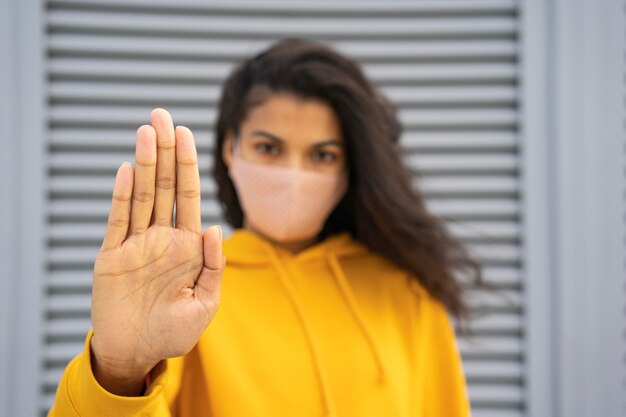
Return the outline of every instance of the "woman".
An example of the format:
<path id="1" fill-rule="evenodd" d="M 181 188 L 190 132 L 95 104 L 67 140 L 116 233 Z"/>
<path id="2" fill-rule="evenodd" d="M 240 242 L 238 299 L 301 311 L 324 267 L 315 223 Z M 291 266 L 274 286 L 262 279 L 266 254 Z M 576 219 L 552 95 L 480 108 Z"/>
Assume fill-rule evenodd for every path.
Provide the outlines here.
<path id="1" fill-rule="evenodd" d="M 219 109 L 213 172 L 226 219 L 236 229 L 223 241 L 219 225 L 201 231 L 200 188 L 196 151 L 191 131 L 181 125 L 174 129 L 170 115 L 162 108 L 151 112 L 151 124 L 138 128 L 135 167 L 125 162 L 118 170 L 106 234 L 94 266 L 92 325 L 83 351 L 66 366 L 50 416 L 397 416 L 450 417 L 470 415 L 465 376 L 448 312 L 463 321 L 468 311 L 452 271 L 463 267 L 481 271 L 459 243 L 449 235 L 442 220 L 428 213 L 401 160 L 398 145 L 400 127 L 393 108 L 376 90 L 353 61 L 320 44 L 295 39 L 282 41 L 238 66 L 225 83 Z"/>

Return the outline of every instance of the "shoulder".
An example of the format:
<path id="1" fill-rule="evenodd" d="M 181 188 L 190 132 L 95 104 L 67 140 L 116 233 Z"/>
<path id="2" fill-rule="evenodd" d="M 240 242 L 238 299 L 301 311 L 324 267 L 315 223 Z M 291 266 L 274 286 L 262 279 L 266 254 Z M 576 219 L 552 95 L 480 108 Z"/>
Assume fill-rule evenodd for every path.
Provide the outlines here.
<path id="1" fill-rule="evenodd" d="M 405 273 L 406 286 L 410 295 L 413 299 L 414 309 L 418 319 L 423 327 L 431 329 L 441 329 L 442 326 L 446 328 L 451 328 L 452 324 L 451 318 L 447 308 L 443 302 L 431 294 L 419 280 L 409 273 Z"/>

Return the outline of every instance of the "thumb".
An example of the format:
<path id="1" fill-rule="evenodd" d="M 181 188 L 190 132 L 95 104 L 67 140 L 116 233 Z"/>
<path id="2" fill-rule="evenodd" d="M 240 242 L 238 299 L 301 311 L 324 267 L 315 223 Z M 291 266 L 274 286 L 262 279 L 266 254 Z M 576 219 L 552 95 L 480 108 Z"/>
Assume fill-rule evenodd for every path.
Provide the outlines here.
<path id="1" fill-rule="evenodd" d="M 225 263 L 225 257 L 222 252 L 222 229 L 220 225 L 214 225 L 206 229 L 203 235 L 203 247 L 204 267 L 210 270 L 218 270 L 222 269 Z"/>
<path id="2" fill-rule="evenodd" d="M 210 312 L 211 319 L 219 306 L 222 277 L 226 259 L 222 252 L 222 231 L 220 225 L 215 225 L 206 229 L 203 235 L 203 252 L 204 264 L 202 269 L 195 284 L 195 288 L 198 298 L 204 305 L 207 312 Z"/>

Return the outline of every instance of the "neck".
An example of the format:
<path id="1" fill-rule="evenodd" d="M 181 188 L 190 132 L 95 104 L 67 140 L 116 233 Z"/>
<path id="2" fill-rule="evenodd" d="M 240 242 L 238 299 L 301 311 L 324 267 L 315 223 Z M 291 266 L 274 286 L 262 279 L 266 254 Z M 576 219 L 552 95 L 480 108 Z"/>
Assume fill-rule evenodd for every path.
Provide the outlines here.
<path id="1" fill-rule="evenodd" d="M 246 219 L 244 217 L 243 227 L 256 233 L 264 237 L 268 241 L 274 245 L 282 248 L 287 250 L 293 254 L 296 254 L 301 251 L 316 244 L 319 241 L 317 236 L 314 236 L 311 238 L 303 240 L 286 242 L 275 241 L 270 237 L 257 230 L 252 226 L 248 224 Z"/>

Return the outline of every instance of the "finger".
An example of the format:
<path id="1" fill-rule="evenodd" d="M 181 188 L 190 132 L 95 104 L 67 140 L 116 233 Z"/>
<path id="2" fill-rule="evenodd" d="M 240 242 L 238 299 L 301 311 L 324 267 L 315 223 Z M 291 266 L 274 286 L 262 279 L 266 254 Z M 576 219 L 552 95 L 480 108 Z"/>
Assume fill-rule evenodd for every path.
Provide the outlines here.
<path id="1" fill-rule="evenodd" d="M 154 223 L 158 225 L 171 226 L 175 196 L 176 178 L 176 172 L 175 139 L 172 119 L 169 113 L 165 109 L 156 108 L 151 113 L 151 123 L 154 127 L 156 131 L 157 141 L 157 158 L 155 188 L 154 217 Z"/>
<path id="2" fill-rule="evenodd" d="M 130 163 L 124 162 L 118 169 L 115 180 L 112 198 L 112 202 L 105 234 L 102 245 L 102 249 L 111 249 L 117 247 L 122 244 L 126 237 L 129 223 L 129 212 L 133 187 L 134 174 L 133 169 Z"/>
<path id="3" fill-rule="evenodd" d="M 201 221 L 201 197 L 199 171 L 197 157 L 197 153 L 192 132 L 187 127 L 179 126 L 175 130 L 176 144 L 177 183 L 176 204 L 176 227 L 183 229 L 190 230 L 201 235 L 202 230 Z"/>
<path id="4" fill-rule="evenodd" d="M 156 132 L 152 126 L 148 125 L 143 125 L 137 131 L 137 137 L 135 161 L 135 174 L 131 210 L 130 225 L 129 230 L 131 234 L 137 234 L 144 233 L 150 225 L 151 217 L 153 209 L 155 196 L 155 181 L 157 157 L 156 138 Z"/>
<path id="5" fill-rule="evenodd" d="M 195 286 L 196 292 L 208 311 L 214 311 L 214 309 L 219 303 L 219 298 L 223 272 L 226 263 L 226 259 L 222 252 L 222 231 L 220 225 L 216 225 L 206 229 L 203 236 L 203 247 L 204 265 Z"/>
<path id="6" fill-rule="evenodd" d="M 224 262 L 222 250 L 222 228 L 218 224 L 207 228 L 203 236 L 203 246 L 204 268 L 211 270 L 218 270 L 222 268 Z"/>

